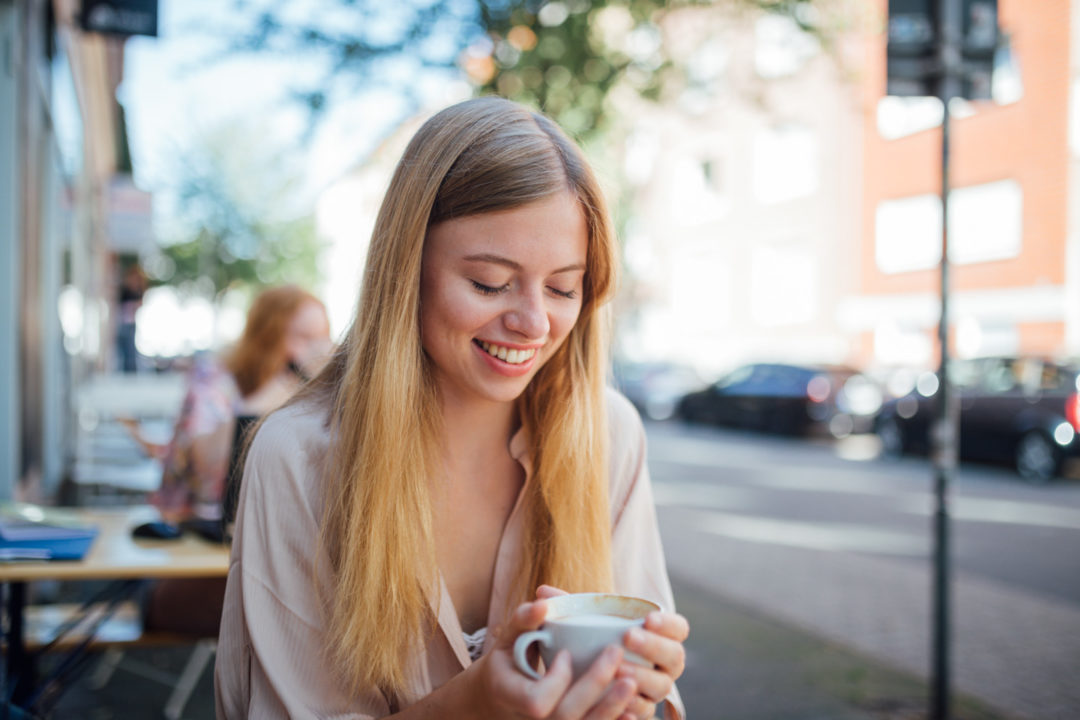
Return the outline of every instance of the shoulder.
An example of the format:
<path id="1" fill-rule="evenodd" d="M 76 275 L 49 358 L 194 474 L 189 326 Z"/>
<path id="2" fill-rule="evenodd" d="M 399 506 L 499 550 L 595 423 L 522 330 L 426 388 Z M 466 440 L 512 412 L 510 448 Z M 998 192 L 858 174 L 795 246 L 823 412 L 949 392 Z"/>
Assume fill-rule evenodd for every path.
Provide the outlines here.
<path id="1" fill-rule="evenodd" d="M 283 407 L 270 413 L 262 423 L 253 442 L 252 451 L 258 450 L 262 453 L 278 454 L 299 449 L 306 450 L 310 449 L 325 450 L 329 444 L 328 435 L 328 411 L 315 403 L 302 402 Z"/>
<path id="2" fill-rule="evenodd" d="M 330 445 L 327 410 L 316 404 L 305 402 L 287 406 L 273 412 L 261 423 L 251 444 L 245 468 L 245 485 L 252 475 L 263 492 L 277 496 L 283 493 L 300 496 L 309 507 L 317 500 L 326 460 L 329 455 Z"/>
<path id="3" fill-rule="evenodd" d="M 624 441 L 627 437 L 643 435 L 644 431 L 643 425 L 637 410 L 628 399 L 617 390 L 609 386 L 605 390 L 605 400 L 610 436 L 611 434 L 613 442 L 623 437 Z"/>
<path id="4" fill-rule="evenodd" d="M 636 483 L 646 466 L 646 438 L 643 424 L 636 409 L 620 392 L 608 387 L 605 399 L 607 414 L 609 442 L 610 495 L 616 507 L 622 502 Z"/>

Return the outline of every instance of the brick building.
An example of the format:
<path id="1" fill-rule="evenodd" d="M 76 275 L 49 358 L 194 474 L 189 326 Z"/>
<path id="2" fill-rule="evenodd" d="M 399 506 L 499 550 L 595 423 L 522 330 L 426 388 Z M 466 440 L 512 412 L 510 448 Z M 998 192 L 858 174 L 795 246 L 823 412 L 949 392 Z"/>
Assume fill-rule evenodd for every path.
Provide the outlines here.
<path id="1" fill-rule="evenodd" d="M 1000 53 L 994 80 L 994 102 L 953 102 L 949 252 L 953 263 L 952 347 L 961 356 L 1014 352 L 1064 354 L 1080 351 L 1080 268 L 1071 189 L 1075 184 L 1076 147 L 1069 142 L 1070 107 L 1076 103 L 1070 80 L 1078 64 L 1069 58 L 1077 13 L 1066 0 L 1042 3 L 999 0 L 1000 26 L 1010 41 L 1011 53 Z M 885 99 L 885 37 L 880 32 L 867 38 L 863 77 L 863 150 L 859 290 L 837 308 L 842 322 L 856 340 L 852 356 L 861 363 L 934 364 L 937 357 L 936 328 L 939 310 L 941 106 L 934 99 Z"/>

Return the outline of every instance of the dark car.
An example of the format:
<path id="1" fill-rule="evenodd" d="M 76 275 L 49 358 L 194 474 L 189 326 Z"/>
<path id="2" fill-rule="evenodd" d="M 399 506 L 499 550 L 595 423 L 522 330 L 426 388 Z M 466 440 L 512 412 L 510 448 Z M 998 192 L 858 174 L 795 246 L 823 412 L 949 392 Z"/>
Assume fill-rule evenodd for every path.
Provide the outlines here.
<path id="1" fill-rule="evenodd" d="M 1066 460 L 1080 455 L 1080 408 L 1078 404 L 1078 382 L 1080 364 L 1033 357 L 987 357 L 970 360 L 957 360 L 950 364 L 950 376 L 960 408 L 959 453 L 962 459 L 1013 464 L 1023 477 L 1033 482 L 1045 482 L 1059 475 Z M 928 453 L 937 387 L 936 378 L 928 375 L 918 389 L 885 403 L 874 425 L 885 454 Z"/>
<path id="2" fill-rule="evenodd" d="M 697 390 L 706 384 L 691 366 L 666 361 L 644 362 L 623 362 L 615 363 L 613 369 L 613 378 L 615 386 L 647 417 L 654 420 L 665 420 L 673 416 L 678 402 L 687 393 Z"/>
<path id="3" fill-rule="evenodd" d="M 871 430 L 873 421 L 881 403 L 881 393 L 876 383 L 850 367 L 830 365 L 801 365 L 758 363 L 741 366 L 703 390 L 686 395 L 678 406 L 678 415 L 688 421 L 723 425 L 784 434 L 813 434 L 827 432 L 837 437 Z"/>

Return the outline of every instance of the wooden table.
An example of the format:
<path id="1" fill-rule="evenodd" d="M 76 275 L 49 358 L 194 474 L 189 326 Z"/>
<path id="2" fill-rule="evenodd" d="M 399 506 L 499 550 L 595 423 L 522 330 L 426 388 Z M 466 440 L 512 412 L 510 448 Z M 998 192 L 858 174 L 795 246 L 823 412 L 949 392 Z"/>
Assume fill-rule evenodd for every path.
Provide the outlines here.
<path id="1" fill-rule="evenodd" d="M 6 680 L 14 683 L 16 705 L 27 696 L 33 683 L 32 659 L 27 655 L 24 634 L 24 618 L 27 582 L 39 580 L 60 580 L 73 581 L 224 577 L 228 573 L 229 551 L 228 545 L 216 544 L 187 532 L 178 540 L 134 539 L 131 533 L 137 525 L 161 518 L 156 508 L 146 505 L 112 508 L 43 508 L 48 517 L 65 518 L 98 527 L 99 532 L 86 556 L 79 561 L 28 561 L 0 562 L 0 582 L 7 586 L 8 625 L 6 635 L 8 650 Z"/>

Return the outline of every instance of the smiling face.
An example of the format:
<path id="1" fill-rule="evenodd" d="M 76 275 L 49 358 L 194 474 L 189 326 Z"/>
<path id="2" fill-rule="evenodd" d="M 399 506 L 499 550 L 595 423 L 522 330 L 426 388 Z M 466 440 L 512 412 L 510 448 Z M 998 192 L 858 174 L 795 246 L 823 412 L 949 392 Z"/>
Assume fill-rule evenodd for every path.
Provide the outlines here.
<path id="1" fill-rule="evenodd" d="M 518 397 L 545 362 L 551 358 L 573 328 L 581 308 L 588 236 L 584 214 L 576 197 L 567 191 L 511 210 L 455 218 L 433 225 L 428 232 L 423 253 L 420 297 L 422 344 L 434 367 L 436 380 L 446 401 L 468 402 L 472 401 L 509 402 Z"/>

